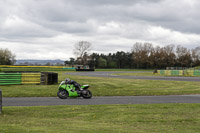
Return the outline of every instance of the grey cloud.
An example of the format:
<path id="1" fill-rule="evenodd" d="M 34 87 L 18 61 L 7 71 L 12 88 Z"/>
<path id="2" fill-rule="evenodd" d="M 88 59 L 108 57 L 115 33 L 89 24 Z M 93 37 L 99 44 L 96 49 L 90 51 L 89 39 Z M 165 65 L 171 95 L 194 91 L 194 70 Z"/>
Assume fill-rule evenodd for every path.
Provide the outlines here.
<path id="1" fill-rule="evenodd" d="M 148 2 L 152 3 L 160 1 L 161 0 L 127 0 L 123 1 L 119 0 L 94 0 L 96 1 L 92 0 L 81 0 L 83 1 L 77 0 L 73 0 L 72 3 L 84 5 L 99 5 L 97 6 L 102 5 L 128 5 L 132 4 L 141 3 L 141 2 L 143 3 Z"/>
<path id="2" fill-rule="evenodd" d="M 198 12 L 200 5 L 198 1 L 195 4 L 195 6 L 188 5 L 188 4 L 179 0 L 175 1 L 169 0 L 128 0 L 124 1 L 118 0 L 83 0 L 75 0 L 71 1 L 67 0 L 60 0 L 56 1 L 48 0 L 37 1 L 33 0 L 31 1 L 21 0 L 21 3 L 16 5 L 21 9 L 16 12 L 18 16 L 22 17 L 23 19 L 27 19 L 38 24 L 51 29 L 61 31 L 59 30 L 66 29 L 62 32 L 67 32 L 78 33 L 80 28 L 80 32 L 89 31 L 91 27 L 86 24 L 88 19 L 94 19 L 102 23 L 109 21 L 116 21 L 125 23 L 133 23 L 138 21 L 142 21 L 154 25 L 158 25 L 174 30 L 172 29 L 182 32 L 196 33 L 200 34 L 200 30 L 198 24 L 200 16 Z M 71 28 L 72 26 L 68 26 L 69 23 L 72 23 L 76 24 L 77 28 Z M 63 25 L 66 27 L 59 28 Z M 66 22 L 68 24 L 62 24 Z"/>
<path id="3" fill-rule="evenodd" d="M 87 0 L 19 0 L 15 1 L 11 0 L 0 0 L 0 41 L 26 43 L 30 45 L 36 44 L 41 45 L 49 44 L 49 49 L 57 49 L 56 46 L 62 47 L 62 46 L 66 41 L 66 47 L 69 47 L 80 40 L 93 41 L 95 46 L 95 51 L 111 51 L 105 46 L 109 46 L 110 50 L 129 49 L 136 40 L 143 41 L 167 44 L 173 42 L 178 43 L 182 42 L 186 46 L 192 45 L 193 46 L 198 46 L 200 42 L 199 35 L 200 37 L 200 30 L 199 26 L 200 18 L 199 10 L 200 6 L 200 1 L 196 0 L 151 0 Z M 13 17 L 18 19 L 14 21 L 8 19 Z M 66 40 L 64 35 L 69 35 Z M 58 38 L 63 35 L 64 37 Z"/>

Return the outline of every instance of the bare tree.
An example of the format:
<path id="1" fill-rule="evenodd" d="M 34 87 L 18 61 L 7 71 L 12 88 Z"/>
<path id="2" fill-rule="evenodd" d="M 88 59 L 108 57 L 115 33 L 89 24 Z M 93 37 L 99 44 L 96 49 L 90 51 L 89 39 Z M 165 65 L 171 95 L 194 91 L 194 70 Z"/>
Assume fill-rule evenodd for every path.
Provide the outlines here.
<path id="1" fill-rule="evenodd" d="M 87 53 L 91 50 L 91 46 L 92 46 L 90 42 L 85 41 L 81 41 L 77 43 L 74 45 L 74 53 L 78 59 L 79 58 L 81 57 L 82 58 L 83 57 L 85 53 Z"/>
<path id="2" fill-rule="evenodd" d="M 132 48 L 132 57 L 136 64 L 137 64 L 137 68 L 146 68 L 150 65 L 149 58 L 151 54 L 153 49 L 153 45 L 150 43 L 135 43 Z"/>
<path id="3" fill-rule="evenodd" d="M 180 45 L 178 45 L 176 49 L 177 59 L 177 63 L 182 67 L 190 67 L 192 63 L 192 56 L 190 50 L 191 49 L 188 49 Z"/>
<path id="4" fill-rule="evenodd" d="M 195 66 L 199 66 L 200 64 L 200 47 L 196 47 L 195 49 L 192 49 L 192 57 L 193 65 Z"/>
<path id="5" fill-rule="evenodd" d="M 77 43 L 74 45 L 74 53 L 77 58 L 78 64 L 80 64 L 87 65 L 89 60 L 90 60 L 90 57 L 88 53 L 91 49 L 91 45 L 92 46 L 90 42 L 85 41 L 81 41 Z"/>
<path id="6" fill-rule="evenodd" d="M 164 51 L 165 61 L 167 64 L 167 66 L 172 67 L 175 65 L 176 61 L 176 57 L 174 49 L 175 49 L 175 45 L 171 44 L 173 45 L 168 45 L 163 48 Z"/>
<path id="7" fill-rule="evenodd" d="M 196 47 L 195 50 L 197 58 L 200 59 L 200 46 L 198 47 Z"/>

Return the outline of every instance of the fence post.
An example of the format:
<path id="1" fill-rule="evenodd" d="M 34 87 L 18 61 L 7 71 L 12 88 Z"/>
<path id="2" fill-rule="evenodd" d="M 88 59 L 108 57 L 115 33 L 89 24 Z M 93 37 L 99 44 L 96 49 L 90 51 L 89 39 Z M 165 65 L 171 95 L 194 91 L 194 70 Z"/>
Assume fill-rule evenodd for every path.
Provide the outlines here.
<path id="1" fill-rule="evenodd" d="M 0 88 L 0 115 L 2 111 L 2 92 Z"/>

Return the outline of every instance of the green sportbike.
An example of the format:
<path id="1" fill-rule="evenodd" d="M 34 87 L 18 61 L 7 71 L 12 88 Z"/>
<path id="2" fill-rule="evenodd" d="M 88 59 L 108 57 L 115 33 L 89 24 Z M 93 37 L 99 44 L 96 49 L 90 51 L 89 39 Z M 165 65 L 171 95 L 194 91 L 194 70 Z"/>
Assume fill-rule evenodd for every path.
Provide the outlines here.
<path id="1" fill-rule="evenodd" d="M 86 99 L 90 99 L 92 96 L 92 94 L 90 90 L 88 90 L 89 86 L 90 85 L 82 85 L 82 86 L 75 81 L 74 80 L 66 79 L 66 80 L 61 82 L 58 89 L 57 96 L 61 99 L 67 99 L 69 97 L 82 97 Z"/>

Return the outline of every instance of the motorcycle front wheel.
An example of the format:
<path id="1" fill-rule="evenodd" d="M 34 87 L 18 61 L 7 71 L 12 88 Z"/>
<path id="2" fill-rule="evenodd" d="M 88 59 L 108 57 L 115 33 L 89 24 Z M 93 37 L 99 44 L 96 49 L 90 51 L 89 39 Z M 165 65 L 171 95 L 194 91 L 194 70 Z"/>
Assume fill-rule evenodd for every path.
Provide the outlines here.
<path id="1" fill-rule="evenodd" d="M 67 99 L 68 95 L 69 95 L 67 91 L 65 90 L 60 90 L 57 92 L 57 96 L 61 99 Z"/>
<path id="2" fill-rule="evenodd" d="M 82 97 L 86 99 L 90 99 L 92 96 L 92 92 L 89 90 L 84 90 L 82 93 Z"/>

